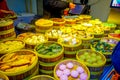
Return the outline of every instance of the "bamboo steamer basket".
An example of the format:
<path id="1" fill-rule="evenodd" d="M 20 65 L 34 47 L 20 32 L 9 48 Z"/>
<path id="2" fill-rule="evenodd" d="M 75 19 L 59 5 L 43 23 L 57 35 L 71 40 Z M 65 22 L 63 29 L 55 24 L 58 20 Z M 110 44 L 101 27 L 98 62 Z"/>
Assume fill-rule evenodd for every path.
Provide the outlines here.
<path id="1" fill-rule="evenodd" d="M 48 41 L 56 41 L 56 43 L 58 39 L 62 34 L 62 32 L 59 28 L 55 29 L 57 28 L 52 28 L 50 29 L 45 32 L 45 37 L 46 35 L 48 37 Z"/>
<path id="2" fill-rule="evenodd" d="M 45 75 L 53 76 L 53 70 L 46 70 L 40 69 L 40 72 L 38 73 Z"/>
<path id="3" fill-rule="evenodd" d="M 36 76 L 35 76 L 29 79 L 30 80 L 55 80 L 55 78 L 48 75 L 38 75 Z"/>
<path id="4" fill-rule="evenodd" d="M 104 22 L 103 25 L 105 27 L 109 27 L 110 29 L 110 33 L 113 33 L 114 31 L 117 27 L 117 25 L 113 23 Z"/>
<path id="5" fill-rule="evenodd" d="M 34 35 L 34 33 L 30 32 L 24 32 L 26 33 L 22 33 L 18 35 L 16 39 L 19 40 L 23 40 L 27 37 L 31 35 Z"/>
<path id="6" fill-rule="evenodd" d="M 0 79 L 3 80 L 9 80 L 9 78 L 4 74 L 0 72 Z"/>
<path id="7" fill-rule="evenodd" d="M 9 19 L 1 19 L 0 24 L 0 31 L 4 31 L 14 28 L 13 24 L 13 20 Z"/>
<path id="8" fill-rule="evenodd" d="M 0 39 L 0 43 L 1 42 L 9 40 L 14 40 L 16 38 L 16 34 L 15 34 L 11 36 L 3 39 Z"/>
<path id="9" fill-rule="evenodd" d="M 40 67 L 36 68 L 36 70 L 28 77 L 22 80 L 28 80 L 33 77 L 37 75 L 39 75 L 39 68 Z"/>
<path id="10" fill-rule="evenodd" d="M 113 39 L 115 38 L 103 37 L 103 39 L 102 37 L 100 41 L 103 42 L 105 42 L 109 44 L 110 44 L 110 45 L 115 47 L 117 45 L 118 41 L 119 40 Z"/>
<path id="11" fill-rule="evenodd" d="M 94 38 L 102 38 L 104 34 L 104 32 L 100 33 L 92 33 L 94 36 Z"/>
<path id="12" fill-rule="evenodd" d="M 81 15 L 78 17 L 82 18 L 83 23 L 84 22 L 89 22 L 87 21 L 91 20 L 92 16 L 88 15 L 83 15 L 85 14 Z"/>
<path id="13" fill-rule="evenodd" d="M 57 75 L 57 70 L 64 71 L 65 69 L 69 69 L 71 73 L 72 69 L 73 70 L 76 70 L 78 66 L 79 67 L 82 67 L 83 68 L 85 73 L 87 76 L 85 80 L 89 80 L 90 76 L 90 74 L 89 70 L 86 65 L 76 60 L 71 59 L 68 59 L 64 60 L 60 62 L 55 66 L 54 71 L 54 76 L 56 80 L 60 80 L 60 79 Z M 78 77 L 74 78 L 71 76 L 71 74 L 68 76 L 67 75 L 68 79 L 69 80 L 76 80 L 80 78 L 80 74 L 79 73 Z M 73 68 L 68 68 L 67 64 L 69 63 L 72 63 L 73 64 Z M 65 65 L 66 66 L 64 70 L 60 70 L 63 68 L 60 69 L 61 64 L 62 65 Z M 63 75 L 62 73 L 61 76 Z M 66 78 L 66 77 L 65 76 L 65 78 Z"/>
<path id="14" fill-rule="evenodd" d="M 15 35 L 14 25 L 13 24 L 13 20 L 9 19 L 1 19 L 0 22 L 0 40 L 4 40 L 5 39 L 13 36 L 14 35 Z"/>
<path id="15" fill-rule="evenodd" d="M 77 60 L 79 60 L 80 62 L 84 63 L 89 69 L 90 70 L 90 79 L 93 79 L 94 80 L 94 79 L 98 79 L 103 71 L 106 62 L 106 59 L 105 56 L 103 54 L 91 50 L 91 49 L 83 49 L 83 50 L 78 51 L 78 53 L 76 55 Z M 102 60 L 102 62 L 98 64 L 97 62 L 96 64 L 90 63 L 90 60 L 92 59 L 92 57 L 96 58 L 97 56 L 100 56 Z M 91 58 L 89 59 L 89 62 L 87 62 L 87 58 Z M 91 54 L 95 53 L 96 55 L 91 55 Z M 84 57 L 81 57 L 81 56 L 85 55 Z M 86 53 L 86 56 L 85 53 Z M 86 52 L 87 52 L 87 53 Z"/>
<path id="16" fill-rule="evenodd" d="M 40 44 L 41 43 L 47 42 L 48 40 L 48 39 L 45 35 L 40 33 L 35 33 L 37 34 L 33 34 L 28 36 L 24 39 L 25 44 L 25 48 L 28 49 L 34 49 L 36 45 Z"/>
<path id="17" fill-rule="evenodd" d="M 109 45 L 110 47 L 108 52 L 108 49 L 105 49 L 105 47 L 103 47 L 99 50 L 97 49 L 93 46 L 94 44 L 92 45 L 90 46 L 92 50 L 100 53 L 104 55 L 106 59 L 106 63 L 105 66 L 110 66 L 111 64 L 111 58 L 114 46 L 111 45 L 105 42 L 101 42 L 101 43 L 105 43 Z M 104 49 L 104 52 L 101 50 Z M 95 44 L 96 45 L 97 45 L 97 43 Z"/>
<path id="18" fill-rule="evenodd" d="M 78 16 L 62 16 L 62 17 L 65 21 L 65 26 L 70 26 L 76 24 L 76 18 L 78 18 Z"/>
<path id="19" fill-rule="evenodd" d="M 47 41 L 49 42 L 42 43 L 36 46 L 34 50 L 37 54 L 39 59 L 39 61 L 46 62 L 46 63 L 55 62 L 60 60 L 64 57 L 63 54 L 64 49 L 62 45 L 59 43 L 52 41 Z M 52 55 L 47 55 L 40 53 L 37 52 L 37 47 L 38 49 L 39 45 L 46 45 L 44 46 L 48 45 L 47 46 L 52 44 L 56 44 L 60 46 L 61 46 L 61 51 L 60 51 L 53 55 L 53 53 L 51 50 L 52 54 Z"/>
<path id="20" fill-rule="evenodd" d="M 9 33 L 1 35 L 0 34 L 0 39 L 5 40 L 7 38 L 11 37 L 15 35 L 15 32 L 14 31 Z"/>
<path id="21" fill-rule="evenodd" d="M 5 40 L 7 41 L 2 41 L 0 44 L 0 56 L 1 56 L 10 52 L 13 52 L 24 48 L 25 47 L 25 43 L 23 41 L 19 40 Z"/>
<path id="22" fill-rule="evenodd" d="M 7 75 L 10 80 L 22 80 L 29 76 L 33 73 L 38 69 L 38 58 L 35 52 L 34 51 L 23 49 L 25 50 L 19 50 L 12 53 L 9 53 L 4 55 L 0 58 L 1 66 L 5 66 L 1 64 L 4 63 L 5 64 L 6 63 L 10 63 L 9 66 L 11 65 L 14 67 L 10 67 L 9 69 L 4 69 L 4 71 L 2 67 L 0 68 L 0 72 L 5 73 L 3 74 Z M 30 57 L 31 59 L 31 64 L 30 62 L 26 64 L 23 65 L 27 65 L 29 66 L 24 67 L 25 66 L 21 65 L 20 66 L 20 62 L 22 65 L 25 61 L 21 61 L 21 63 L 20 60 L 24 60 L 27 59 L 28 61 Z M 12 56 L 16 56 L 14 55 L 18 55 L 18 57 L 19 61 L 14 64 L 14 65 L 13 64 L 15 61 L 14 57 Z M 4 58 L 8 59 L 9 60 L 4 61 L 3 62 Z M 24 57 L 25 59 L 23 59 L 23 55 L 24 56 L 26 55 L 26 58 Z M 10 56 L 11 56 L 13 58 L 9 59 Z M 21 68 L 18 68 L 17 65 L 19 65 L 19 67 Z M 10 62 L 14 61 L 13 62 L 13 63 Z M 9 70 L 10 68 L 12 70 Z M 16 65 L 16 67 L 14 66 L 15 65 Z M 23 66 L 23 67 L 20 67 L 21 66 Z M 31 54 L 31 58 L 30 56 Z"/>
<path id="23" fill-rule="evenodd" d="M 77 43 L 73 44 L 70 42 L 70 44 L 69 43 L 68 45 L 69 39 L 68 42 L 64 43 L 64 39 L 66 40 L 66 36 L 65 38 L 63 38 L 62 37 L 58 39 L 58 42 L 62 44 L 64 48 L 64 56 L 67 58 L 75 58 L 76 54 L 76 53 L 80 48 L 81 50 L 81 43 L 82 43 L 81 39 L 74 37 L 72 38 L 71 36 L 72 39 L 75 38 L 77 42 Z M 73 40 L 70 40 L 71 41 Z"/>
<path id="24" fill-rule="evenodd" d="M 36 32 L 40 33 L 38 32 L 42 33 L 45 33 L 45 31 L 51 28 L 52 26 L 53 28 L 53 21 L 45 19 L 38 19 L 35 23 L 36 27 L 35 28 Z"/>
<path id="25" fill-rule="evenodd" d="M 94 35 L 90 35 L 92 36 L 85 38 L 81 38 L 82 42 L 81 47 L 82 45 L 82 49 L 89 49 L 90 47 L 91 42 L 94 38 Z"/>
<path id="26" fill-rule="evenodd" d="M 55 62 L 48 63 L 40 61 L 39 62 L 39 66 L 41 70 L 53 70 L 56 64 L 64 59 L 62 57 L 62 59 Z"/>
<path id="27" fill-rule="evenodd" d="M 8 14 L 4 16 L 4 19 L 9 19 L 13 20 L 17 19 L 17 14 L 14 13 L 14 15 Z"/>
<path id="28" fill-rule="evenodd" d="M 61 18 L 51 18 L 51 19 L 53 22 L 53 26 L 59 26 L 60 27 L 65 25 L 65 20 Z"/>

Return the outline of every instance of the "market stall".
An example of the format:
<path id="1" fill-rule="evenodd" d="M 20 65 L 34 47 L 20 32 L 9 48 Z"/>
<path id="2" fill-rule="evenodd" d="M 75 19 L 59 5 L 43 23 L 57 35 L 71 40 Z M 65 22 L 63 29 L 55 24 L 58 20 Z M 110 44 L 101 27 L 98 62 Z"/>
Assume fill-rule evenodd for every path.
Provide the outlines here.
<path id="1" fill-rule="evenodd" d="M 48 19 L 42 18 L 35 19 L 35 20 L 34 24 L 30 24 L 30 19 L 26 20 L 26 22 L 22 23 L 21 22 L 23 21 L 17 19 L 15 20 L 10 19 L 6 18 L 0 20 L 0 79 L 5 80 L 38 80 L 36 79 L 45 80 L 106 80 L 111 79 L 116 80 L 114 76 L 120 76 L 114 73 L 116 73 L 112 64 L 111 57 L 115 47 L 118 43 L 120 39 L 120 31 L 117 24 L 116 24 L 112 22 L 104 22 L 97 18 L 93 20 L 93 16 L 85 14 L 78 14 L 76 15 L 63 15 L 62 18 L 52 18 Z M 15 32 L 16 28 L 20 32 Z M 32 20 L 34 20 L 33 17 Z"/>

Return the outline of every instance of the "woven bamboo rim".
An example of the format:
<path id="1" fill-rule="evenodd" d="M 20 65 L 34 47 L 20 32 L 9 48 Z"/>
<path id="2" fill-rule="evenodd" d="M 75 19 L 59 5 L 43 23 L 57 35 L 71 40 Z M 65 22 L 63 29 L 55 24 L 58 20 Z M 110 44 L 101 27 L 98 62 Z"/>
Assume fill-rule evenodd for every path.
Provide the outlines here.
<path id="1" fill-rule="evenodd" d="M 0 31 L 3 31 L 8 30 L 14 28 L 13 24 L 11 24 L 7 26 L 0 27 Z"/>
<path id="2" fill-rule="evenodd" d="M 11 29 L 3 31 L 0 31 L 0 35 L 4 35 L 8 34 L 12 32 L 15 32 L 14 28 L 11 28 Z"/>
<path id="3" fill-rule="evenodd" d="M 13 34 L 15 35 L 2 39 L 0 39 L 0 43 L 1 42 L 8 40 L 12 40 L 16 38 L 16 34 Z"/>
<path id="4" fill-rule="evenodd" d="M 57 70 L 59 65 L 61 64 L 65 64 L 67 62 L 73 62 L 75 64 L 82 66 L 85 70 L 88 76 L 87 80 L 89 80 L 90 76 L 90 73 L 88 68 L 87 67 L 87 66 L 80 62 L 76 60 L 71 59 L 68 59 L 64 60 L 58 63 L 57 64 L 54 69 L 54 78 L 55 76 L 56 80 L 60 80 L 59 79 L 56 74 L 56 70 Z"/>
<path id="5" fill-rule="evenodd" d="M 50 62 L 55 62 L 62 59 L 64 56 L 63 54 L 59 55 L 59 56 L 52 58 L 53 57 L 49 58 L 45 58 L 39 57 L 39 56 L 38 54 L 38 59 L 41 61 L 49 63 Z"/>
<path id="6" fill-rule="evenodd" d="M 53 76 L 53 70 L 46 70 L 40 69 L 40 74 L 49 75 L 49 76 Z"/>
<path id="7" fill-rule="evenodd" d="M 0 39 L 4 39 L 12 36 L 16 33 L 14 31 L 7 34 L 1 35 L 0 34 Z"/>
<path id="8" fill-rule="evenodd" d="M 35 76 L 29 79 L 30 80 L 36 80 L 34 79 L 40 80 L 38 79 L 43 80 L 41 79 L 45 80 L 54 80 L 56 79 L 48 75 L 38 75 L 36 76 Z M 44 78 L 45 78 L 46 79 L 44 79 Z"/>
<path id="9" fill-rule="evenodd" d="M 89 67 L 94 67 L 92 68 L 96 67 L 94 68 L 98 67 L 101 67 L 105 65 L 106 61 L 106 59 L 104 55 L 103 54 L 90 49 L 82 49 L 84 50 L 79 50 L 76 55 L 77 60 L 78 60 L 84 63 Z M 94 52 L 100 55 L 101 56 L 102 56 L 103 61 L 104 59 L 103 63 L 97 65 L 93 65 L 88 63 L 81 60 L 80 60 L 79 56 L 84 52 L 87 51 L 90 53 Z"/>
<path id="10" fill-rule="evenodd" d="M 2 21 L 7 20 L 7 21 L 2 23 L 1 25 L 0 23 L 0 27 L 3 27 L 8 26 L 12 24 L 13 24 L 13 20 L 12 19 L 5 18 L 1 19 L 0 20 L 0 21 L 4 20 Z"/>
<path id="11" fill-rule="evenodd" d="M 29 76 L 30 77 L 35 75 L 38 74 L 38 70 L 39 66 L 37 63 L 32 69 L 22 74 L 12 76 L 8 76 L 10 80 L 16 80 L 14 79 L 18 80 L 22 80 Z M 32 74 L 32 75 L 31 76 L 31 74 Z"/>
<path id="12" fill-rule="evenodd" d="M 14 72 L 16 71 L 12 72 L 8 72 L 0 71 L 1 72 L 2 72 L 8 76 L 9 76 L 13 78 L 16 76 L 17 78 L 21 78 L 24 79 L 26 77 L 30 75 L 35 71 L 38 66 L 38 59 L 37 55 L 34 51 L 30 50 L 23 49 L 23 50 L 14 51 L 17 53 L 18 52 L 24 52 L 22 53 L 26 52 L 30 52 L 34 54 L 35 54 L 36 58 L 33 64 L 32 64 L 26 69 L 27 68 L 24 69 L 19 71 L 18 73 L 18 71 Z M 7 55 L 11 54 L 12 53 L 7 53 L 9 54 L 6 54 L 3 56 L 1 58 Z M 20 76 L 26 76 L 24 78 Z M 19 77 L 18 76 L 19 74 Z M 22 79 L 20 79 L 20 80 L 21 80 Z"/>
<path id="13" fill-rule="evenodd" d="M 47 62 L 54 62 L 60 60 L 62 57 L 63 59 L 64 54 L 63 56 L 64 48 L 60 43 L 59 43 L 52 41 L 47 41 L 49 42 L 45 42 L 41 44 L 50 44 L 55 43 L 61 46 L 62 48 L 62 50 L 58 53 L 55 55 L 50 56 L 46 55 L 39 54 L 36 50 L 36 48 L 39 46 L 37 45 L 34 49 L 34 50 L 37 54 L 40 61 Z"/>
<path id="14" fill-rule="evenodd" d="M 48 63 L 40 61 L 39 60 L 39 65 L 40 69 L 47 70 L 53 70 L 56 64 L 64 59 L 62 58 L 61 60 L 54 62 Z"/>

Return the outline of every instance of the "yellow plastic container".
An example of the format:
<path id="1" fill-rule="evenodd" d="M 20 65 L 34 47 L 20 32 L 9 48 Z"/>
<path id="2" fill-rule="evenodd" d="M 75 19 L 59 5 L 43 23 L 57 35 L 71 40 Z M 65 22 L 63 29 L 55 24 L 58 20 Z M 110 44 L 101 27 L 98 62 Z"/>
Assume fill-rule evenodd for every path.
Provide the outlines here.
<path id="1" fill-rule="evenodd" d="M 34 50 L 37 54 L 39 58 L 40 61 L 49 63 L 50 62 L 55 62 L 62 59 L 64 57 L 63 52 L 64 50 L 63 46 L 59 43 L 52 41 L 47 41 L 49 42 L 42 43 L 40 44 L 35 47 Z M 37 49 L 39 46 L 40 45 L 41 47 L 41 45 L 45 46 L 49 46 L 53 44 L 56 44 L 60 46 L 61 47 L 61 51 L 57 51 L 59 52 L 53 55 L 53 53 L 54 52 L 50 51 L 45 54 L 41 53 L 38 53 Z M 49 53 L 52 55 L 47 55 Z M 45 49 L 44 51 L 46 51 Z M 51 54 L 51 52 L 52 52 L 52 53 Z"/>
<path id="2" fill-rule="evenodd" d="M 16 52 L 6 54 L 1 57 L 0 60 L 1 63 L 4 63 L 4 65 L 1 64 L 0 67 L 1 65 L 0 69 L 0 73 L 1 72 L 8 76 L 10 80 L 22 80 L 29 76 L 36 71 L 37 68 L 38 70 L 38 58 L 35 52 L 32 52 L 34 51 L 23 49 L 25 50 L 14 51 Z M 9 67 L 9 69 L 4 67 L 5 65 Z M 9 64 L 9 65 L 7 64 L 8 62 Z"/>
<path id="3" fill-rule="evenodd" d="M 0 79 L 3 80 L 9 80 L 9 78 L 4 74 L 0 72 Z"/>
<path id="4" fill-rule="evenodd" d="M 78 51 L 78 53 L 76 55 L 77 60 L 78 60 L 86 65 L 87 65 L 88 69 L 89 67 L 90 73 L 90 79 L 94 79 L 92 80 L 97 79 L 98 79 L 98 78 L 101 74 L 103 71 L 106 61 L 106 59 L 104 55 L 100 53 L 93 51 L 90 49 L 85 49 Z M 98 59 L 99 61 L 97 61 L 96 57 L 99 56 L 100 56 Z M 92 63 L 93 61 L 97 63 Z M 100 62 L 99 63 L 100 60 L 102 61 Z"/>
<path id="5" fill-rule="evenodd" d="M 56 80 L 60 80 L 61 79 L 57 76 L 56 72 L 59 68 L 60 65 L 65 65 L 67 69 L 68 69 L 66 65 L 68 64 L 66 63 L 72 63 L 74 65 L 73 68 L 69 69 L 71 71 L 78 69 L 76 68 L 80 66 L 81 67 L 84 69 L 85 74 L 87 74 L 86 80 L 89 80 L 90 78 L 90 73 L 88 68 L 87 67 L 87 66 L 80 62 L 76 60 L 71 59 L 67 59 L 65 60 L 64 60 L 60 62 L 55 66 L 54 71 L 54 76 Z M 68 77 L 67 75 L 68 79 L 69 80 L 79 79 L 80 77 L 80 76 L 79 74 L 77 78 L 73 78 L 70 74 Z"/>
<path id="6" fill-rule="evenodd" d="M 36 76 L 35 76 L 28 80 L 55 80 L 55 78 L 48 75 L 38 75 Z"/>

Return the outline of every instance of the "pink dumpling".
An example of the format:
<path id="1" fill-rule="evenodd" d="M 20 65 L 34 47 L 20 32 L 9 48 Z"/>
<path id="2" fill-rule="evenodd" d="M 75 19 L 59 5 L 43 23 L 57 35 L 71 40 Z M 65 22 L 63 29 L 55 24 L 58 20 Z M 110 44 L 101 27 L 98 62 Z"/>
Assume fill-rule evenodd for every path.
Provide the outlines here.
<path id="1" fill-rule="evenodd" d="M 80 72 L 80 74 L 84 72 L 84 69 L 82 67 L 78 67 L 77 70 L 79 74 Z"/>
<path id="2" fill-rule="evenodd" d="M 61 70 L 65 70 L 66 69 L 66 65 L 62 64 L 59 66 L 60 71 Z"/>
<path id="3" fill-rule="evenodd" d="M 65 69 L 63 72 L 63 74 L 69 76 L 70 74 L 70 70 L 69 69 Z"/>
<path id="4" fill-rule="evenodd" d="M 79 74 L 77 71 L 73 70 L 71 71 L 71 75 L 73 78 L 77 78 Z"/>
<path id="5" fill-rule="evenodd" d="M 60 80 L 68 80 L 68 76 L 66 75 L 61 75 L 60 78 Z"/>
<path id="6" fill-rule="evenodd" d="M 72 62 L 70 62 L 66 64 L 67 68 L 71 68 L 70 69 L 74 67 L 72 66 L 74 66 Z"/>
<path id="7" fill-rule="evenodd" d="M 59 70 L 57 70 L 56 73 L 59 78 L 61 75 L 63 75 L 63 71 Z"/>
<path id="8" fill-rule="evenodd" d="M 80 75 L 80 79 L 85 80 L 87 80 L 87 76 L 88 77 L 86 73 L 81 73 Z"/>

